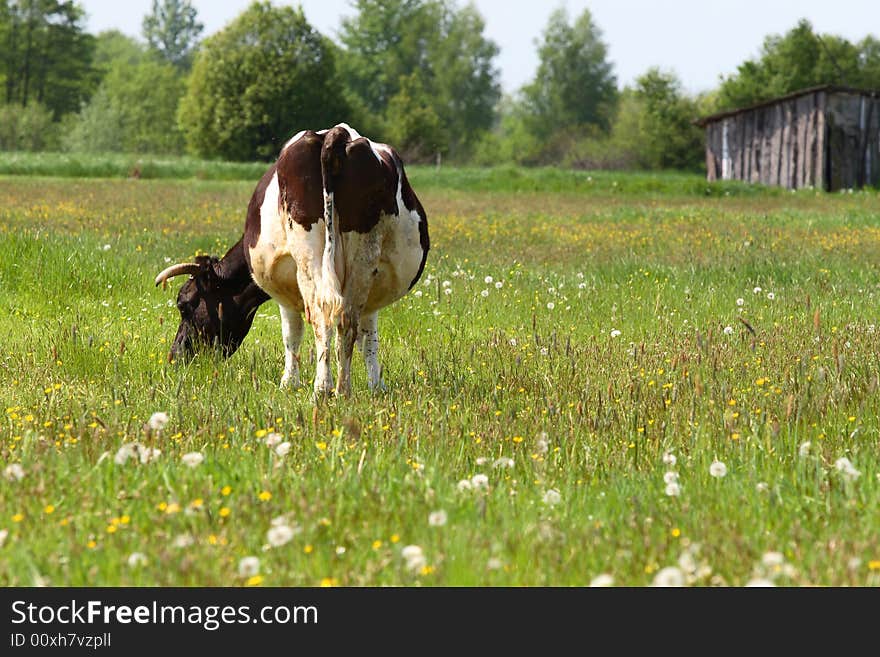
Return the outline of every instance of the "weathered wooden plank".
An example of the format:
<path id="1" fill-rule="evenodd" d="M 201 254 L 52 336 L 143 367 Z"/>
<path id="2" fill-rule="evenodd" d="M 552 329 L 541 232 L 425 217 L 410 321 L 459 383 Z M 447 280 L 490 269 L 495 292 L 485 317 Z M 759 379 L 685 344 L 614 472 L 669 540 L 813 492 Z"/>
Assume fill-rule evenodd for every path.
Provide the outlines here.
<path id="1" fill-rule="evenodd" d="M 816 141 L 815 146 L 814 175 L 817 187 L 824 190 L 829 190 L 829 182 L 826 164 L 827 160 L 826 141 L 827 143 L 826 134 L 827 129 L 826 116 L 826 94 L 823 90 L 816 93 L 816 108 L 815 112 L 816 120 L 816 124 L 814 133 Z"/>
<path id="2" fill-rule="evenodd" d="M 816 184 L 814 176 L 815 162 L 815 147 L 816 109 L 815 105 L 816 99 L 816 93 L 808 95 L 805 105 L 806 116 L 805 117 L 805 134 L 803 160 L 802 168 L 804 173 L 804 187 L 810 187 Z"/>

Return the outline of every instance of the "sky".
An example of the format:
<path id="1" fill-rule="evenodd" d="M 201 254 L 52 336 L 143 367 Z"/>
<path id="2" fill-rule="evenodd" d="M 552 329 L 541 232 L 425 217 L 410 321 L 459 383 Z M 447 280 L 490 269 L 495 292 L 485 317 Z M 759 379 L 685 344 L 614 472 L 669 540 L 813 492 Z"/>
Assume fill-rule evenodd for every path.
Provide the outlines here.
<path id="1" fill-rule="evenodd" d="M 588 7 L 603 36 L 620 86 L 630 84 L 652 65 L 677 74 L 687 92 L 694 94 L 716 88 L 721 76 L 732 75 L 743 61 L 757 56 L 766 35 L 786 33 L 802 18 L 808 19 L 818 33 L 838 35 L 856 43 L 869 34 L 880 37 L 880 11 L 877 0 L 744 0 L 732 1 L 708 0 L 472 0 L 486 21 L 485 35 L 499 45 L 500 53 L 496 60 L 504 92 L 514 92 L 533 78 L 538 64 L 536 41 L 541 36 L 551 11 L 563 5 L 573 19 Z M 130 36 L 141 37 L 141 19 L 151 8 L 152 0 L 79 0 L 87 13 L 87 27 L 93 33 L 115 28 Z M 299 2 L 273 1 L 275 5 L 301 5 L 310 24 L 335 40 L 342 16 L 353 15 L 350 0 L 303 0 Z M 192 0 L 205 27 L 203 37 L 215 33 L 247 7 L 252 0 Z"/>

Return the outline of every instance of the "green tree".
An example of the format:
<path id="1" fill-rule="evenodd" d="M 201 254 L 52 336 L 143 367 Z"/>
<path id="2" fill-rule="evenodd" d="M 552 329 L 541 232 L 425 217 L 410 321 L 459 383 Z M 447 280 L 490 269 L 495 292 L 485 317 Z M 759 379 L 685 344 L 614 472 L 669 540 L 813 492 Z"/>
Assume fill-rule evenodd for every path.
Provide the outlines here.
<path id="1" fill-rule="evenodd" d="M 607 51 L 600 28 L 594 23 L 590 10 L 585 10 L 571 25 L 566 9 L 560 8 L 551 14 L 538 48 L 539 64 L 535 79 L 523 88 L 523 99 L 532 131 L 538 133 L 569 128 L 576 126 L 593 125 L 608 129 L 617 97 L 616 81 L 612 65 L 607 59 Z"/>
<path id="2" fill-rule="evenodd" d="M 833 84 L 872 88 L 880 86 L 880 50 L 876 39 L 868 37 L 857 46 L 838 36 L 817 34 L 808 20 L 802 20 L 785 35 L 771 35 L 765 38 L 759 57 L 745 62 L 738 67 L 737 73 L 722 79 L 718 95 L 719 109 L 729 109 L 750 105 L 813 86 Z"/>
<path id="3" fill-rule="evenodd" d="M 485 22 L 472 4 L 460 9 L 452 0 L 354 0 L 355 15 L 343 20 L 339 38 L 346 51 L 342 62 L 344 77 L 357 106 L 363 107 L 366 114 L 382 118 L 367 128 L 381 139 L 391 140 L 393 135 L 400 134 L 393 125 L 408 119 L 400 114 L 405 105 L 391 100 L 399 97 L 402 86 L 410 85 L 404 94 L 409 97 L 413 91 L 413 78 L 417 77 L 425 98 L 431 99 L 431 110 L 439 118 L 444 141 L 438 149 L 462 156 L 475 135 L 493 125 L 494 109 L 500 97 L 499 74 L 493 62 L 499 47 L 484 36 Z"/>
<path id="4" fill-rule="evenodd" d="M 42 105 L 36 102 L 32 102 L 23 107 L 16 104 L 8 104 L 0 105 L 0 150 L 7 151 L 38 151 L 55 147 L 57 131 L 50 111 Z"/>
<path id="5" fill-rule="evenodd" d="M 23 106 L 36 102 L 48 108 L 56 119 L 69 111 L 77 111 L 94 90 L 96 81 L 91 64 L 94 48 L 94 37 L 84 31 L 84 12 L 77 2 L 59 0 L 0 0 L 0 32 L 3 72 L 6 102 Z"/>
<path id="6" fill-rule="evenodd" d="M 145 48 L 141 43 L 117 30 L 108 30 L 100 32 L 96 37 L 93 61 L 93 67 L 101 75 L 106 74 L 115 63 L 120 62 L 133 66 L 139 64 L 145 57 Z"/>
<path id="7" fill-rule="evenodd" d="M 637 105 L 638 145 L 636 151 L 643 167 L 654 169 L 698 169 L 704 157 L 702 130 L 694 125 L 693 121 L 697 116 L 697 103 L 682 92 L 680 80 L 672 73 L 663 72 L 656 68 L 652 68 L 637 79 L 633 97 Z"/>
<path id="8" fill-rule="evenodd" d="M 150 48 L 171 64 L 183 70 L 189 69 L 192 59 L 192 55 L 198 43 L 198 38 L 205 26 L 197 20 L 197 11 L 188 0 L 153 0 L 151 12 L 144 17 L 142 24 L 142 32 Z"/>
<path id="9" fill-rule="evenodd" d="M 340 79 L 337 73 L 333 45 L 308 23 L 301 8 L 273 7 L 269 2 L 255 2 L 224 29 L 205 40 L 198 52 L 178 114 L 178 120 L 189 148 L 198 155 L 239 160 L 274 157 L 289 135 L 306 128 L 318 129 L 331 126 L 348 118 L 348 108 Z"/>
<path id="10" fill-rule="evenodd" d="M 397 117 L 397 120 L 390 122 L 387 129 L 388 139 L 400 152 L 406 161 L 422 161 L 430 159 L 433 155 L 444 150 L 447 140 L 441 121 L 434 108 L 434 104 L 421 82 L 421 78 L 415 73 L 402 79 L 397 94 L 390 99 L 387 110 L 388 115 Z"/>
<path id="11" fill-rule="evenodd" d="M 82 151 L 110 151 L 148 153 L 182 153 L 184 142 L 176 120 L 177 108 L 186 86 L 178 71 L 170 64 L 147 58 L 133 66 L 120 59 L 113 64 L 90 102 L 82 111 L 63 141 L 67 150 Z"/>

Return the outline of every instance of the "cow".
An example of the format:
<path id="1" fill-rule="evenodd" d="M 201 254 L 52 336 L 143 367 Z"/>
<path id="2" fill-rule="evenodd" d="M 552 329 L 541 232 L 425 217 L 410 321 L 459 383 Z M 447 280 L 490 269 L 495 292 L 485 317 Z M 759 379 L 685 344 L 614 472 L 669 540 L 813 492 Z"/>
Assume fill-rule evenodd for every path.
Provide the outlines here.
<path id="1" fill-rule="evenodd" d="M 169 361 L 190 359 L 202 346 L 214 345 L 225 358 L 236 352 L 250 329 L 258 307 L 271 298 L 279 304 L 285 360 L 281 386 L 300 386 L 299 348 L 303 332 L 302 315 L 313 326 L 317 360 L 313 389 L 316 396 L 349 396 L 352 353 L 356 342 L 364 355 L 370 390 L 384 389 L 378 357 L 378 311 L 403 297 L 417 283 L 424 269 L 430 245 L 426 213 L 409 182 L 400 156 L 392 146 L 369 140 L 344 123 L 325 130 L 297 132 L 284 146 L 278 157 L 261 178 L 249 200 L 243 236 L 223 257 L 197 256 L 194 261 L 170 265 L 156 276 L 156 286 L 177 275 L 189 274 L 176 298 L 181 320 L 169 353 Z M 329 362 L 335 330 L 337 373 L 335 388 Z"/>

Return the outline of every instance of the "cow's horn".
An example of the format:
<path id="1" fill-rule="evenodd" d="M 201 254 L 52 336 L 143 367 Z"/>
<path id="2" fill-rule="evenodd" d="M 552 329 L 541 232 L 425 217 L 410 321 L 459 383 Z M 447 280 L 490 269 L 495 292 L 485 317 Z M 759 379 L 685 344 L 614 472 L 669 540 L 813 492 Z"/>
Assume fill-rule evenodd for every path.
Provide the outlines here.
<path id="1" fill-rule="evenodd" d="M 199 265 L 192 263 L 179 263 L 171 266 L 159 273 L 155 280 L 157 287 L 160 283 L 164 284 L 168 279 L 178 275 L 187 274 L 194 275 L 199 272 Z"/>

